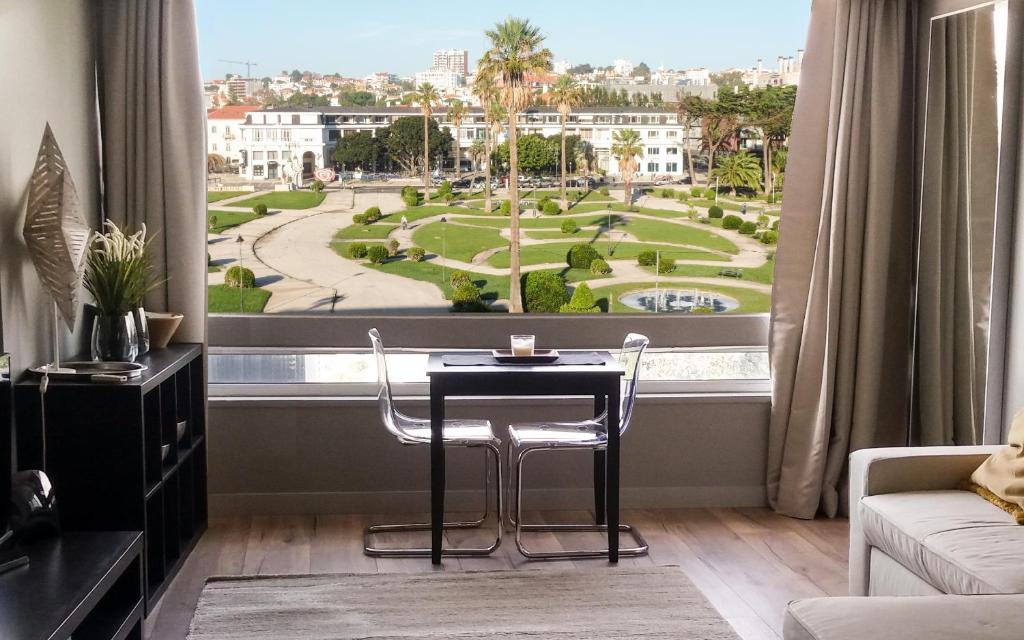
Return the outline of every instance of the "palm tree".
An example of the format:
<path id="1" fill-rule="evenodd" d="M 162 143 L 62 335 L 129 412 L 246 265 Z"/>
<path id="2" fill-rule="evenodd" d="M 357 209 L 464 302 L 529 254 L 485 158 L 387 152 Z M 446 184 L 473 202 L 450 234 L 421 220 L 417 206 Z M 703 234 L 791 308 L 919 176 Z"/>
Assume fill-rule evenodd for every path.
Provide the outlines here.
<path id="1" fill-rule="evenodd" d="M 424 191 L 424 203 L 430 203 L 429 141 L 429 123 L 433 113 L 433 106 L 440 101 L 440 95 L 436 88 L 430 83 L 423 83 L 413 92 L 407 95 L 406 100 L 420 105 L 423 116 L 423 124 L 424 160 L 423 169 Z"/>
<path id="2" fill-rule="evenodd" d="M 485 199 L 484 208 L 487 213 L 492 211 L 491 175 L 491 156 L 493 148 L 492 137 L 492 128 L 495 122 L 496 90 L 492 79 L 479 76 L 474 81 L 474 93 L 479 98 L 484 111 L 486 125 L 485 132 Z"/>
<path id="3" fill-rule="evenodd" d="M 566 195 L 566 169 L 567 159 L 565 134 L 567 118 L 574 108 L 579 107 L 582 102 L 582 96 L 579 88 L 573 77 L 568 74 L 562 74 L 550 90 L 552 104 L 556 106 L 560 114 L 561 138 L 561 183 L 560 187 L 561 205 L 562 210 L 568 210 L 568 203 Z"/>
<path id="4" fill-rule="evenodd" d="M 634 177 L 639 168 L 638 156 L 643 158 L 644 150 L 639 132 L 633 129 L 624 129 L 613 133 L 613 143 L 611 149 L 612 155 L 618 159 L 618 166 L 625 183 L 624 206 L 631 206 L 632 182 Z"/>
<path id="5" fill-rule="evenodd" d="M 688 107 L 688 103 L 685 99 L 684 95 L 680 93 L 677 108 L 678 119 L 679 123 L 683 128 L 683 135 L 680 141 L 680 145 L 684 148 L 686 154 L 687 162 L 688 172 L 692 186 L 696 186 L 696 172 L 693 163 L 693 157 L 692 146 L 690 142 L 690 132 L 695 125 L 699 125 L 699 117 L 695 116 Z"/>
<path id="6" fill-rule="evenodd" d="M 490 212 L 493 208 L 491 187 L 492 171 L 492 159 L 498 140 L 504 129 L 504 123 L 507 117 L 506 111 L 497 100 L 492 100 L 487 110 L 487 118 L 489 122 L 489 144 L 490 146 L 488 154 L 486 175 L 487 185 L 487 195 L 485 203 L 485 211 Z"/>
<path id="7" fill-rule="evenodd" d="M 711 176 L 719 179 L 721 184 L 728 187 L 736 194 L 737 189 L 742 187 L 757 190 L 761 184 L 761 167 L 757 157 L 745 152 L 721 156 L 719 160 L 719 166 L 712 170 Z"/>
<path id="8" fill-rule="evenodd" d="M 518 188 L 518 144 L 517 127 L 518 115 L 530 102 L 532 97 L 530 88 L 526 81 L 526 76 L 546 71 L 551 68 L 552 54 L 548 48 L 541 48 L 544 38 L 539 29 L 524 19 L 510 17 L 486 32 L 492 47 L 485 52 L 478 65 L 477 77 L 482 77 L 496 86 L 500 102 L 508 116 L 510 160 L 509 193 L 511 208 L 510 233 L 510 313 L 521 313 L 523 309 L 520 291 L 520 230 Z"/>
<path id="9" fill-rule="evenodd" d="M 455 129 L 455 175 L 457 180 L 461 174 L 461 143 L 460 139 L 461 133 L 461 126 L 468 112 L 463 102 L 458 100 L 451 101 L 447 110 L 447 115 L 449 120 L 453 125 Z"/>
<path id="10" fill-rule="evenodd" d="M 473 162 L 474 170 L 478 170 L 481 165 L 487 156 L 487 145 L 483 139 L 477 138 L 472 143 L 468 149 L 468 154 Z"/>

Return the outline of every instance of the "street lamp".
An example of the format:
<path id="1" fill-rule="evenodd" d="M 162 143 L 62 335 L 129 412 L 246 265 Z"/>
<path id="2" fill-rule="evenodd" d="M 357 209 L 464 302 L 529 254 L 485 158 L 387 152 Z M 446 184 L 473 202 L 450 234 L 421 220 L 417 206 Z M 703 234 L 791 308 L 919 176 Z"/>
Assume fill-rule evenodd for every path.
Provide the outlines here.
<path id="1" fill-rule="evenodd" d="M 612 239 L 611 234 L 612 228 L 611 211 L 610 206 L 606 206 L 607 221 L 607 229 L 608 241 L 607 254 L 610 258 L 613 252 L 612 245 Z"/>
<path id="2" fill-rule="evenodd" d="M 715 204 L 717 205 L 719 202 L 719 194 L 720 178 L 716 178 L 715 197 Z"/>
<path id="3" fill-rule="evenodd" d="M 244 314 L 244 274 L 242 252 L 242 248 L 244 241 L 243 237 L 239 234 L 235 241 L 238 247 L 238 274 L 239 296 L 239 312 Z"/>
<path id="4" fill-rule="evenodd" d="M 440 221 L 442 225 L 442 292 L 445 286 L 448 282 L 446 274 L 446 253 L 447 255 L 446 246 L 447 224 L 447 217 L 442 216 Z"/>

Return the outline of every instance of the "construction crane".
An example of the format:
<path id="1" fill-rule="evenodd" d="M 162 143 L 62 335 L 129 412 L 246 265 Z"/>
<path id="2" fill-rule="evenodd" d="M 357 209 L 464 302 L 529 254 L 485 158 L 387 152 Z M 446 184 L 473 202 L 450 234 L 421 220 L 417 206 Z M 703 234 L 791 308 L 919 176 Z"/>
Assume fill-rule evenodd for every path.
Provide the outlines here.
<path id="1" fill-rule="evenodd" d="M 251 67 L 258 66 L 258 63 L 249 61 L 238 61 L 221 59 L 220 62 L 229 63 L 229 64 L 246 65 L 246 78 L 251 80 Z"/>

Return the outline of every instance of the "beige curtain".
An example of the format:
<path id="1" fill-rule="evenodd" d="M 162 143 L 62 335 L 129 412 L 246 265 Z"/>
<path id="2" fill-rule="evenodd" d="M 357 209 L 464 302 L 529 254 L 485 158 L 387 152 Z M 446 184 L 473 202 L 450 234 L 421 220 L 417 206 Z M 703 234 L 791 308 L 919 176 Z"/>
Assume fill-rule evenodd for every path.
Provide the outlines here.
<path id="1" fill-rule="evenodd" d="M 195 342 L 205 341 L 206 289 L 205 109 L 198 60 L 198 48 L 193 2 L 186 0 L 102 0 L 98 10 L 100 51 L 97 73 L 99 88 L 105 217 L 135 230 L 145 223 L 154 239 L 152 246 L 157 269 L 167 281 L 150 295 L 146 303 L 149 309 L 180 312 L 186 316 L 175 340 Z"/>
<path id="2" fill-rule="evenodd" d="M 910 0 L 815 0 L 795 113 L 780 242 L 778 247 L 770 335 L 773 394 L 767 479 L 769 504 L 780 513 L 810 519 L 820 510 L 834 516 L 841 508 L 839 486 L 849 451 L 867 446 L 904 444 L 906 435 L 912 289 L 914 207 L 912 87 L 913 20 Z"/>
<path id="3" fill-rule="evenodd" d="M 921 207 L 915 376 L 916 438 L 923 445 L 978 444 L 982 439 L 990 310 L 997 165 L 999 147 L 994 21 L 994 11 L 991 6 L 934 20 L 931 27 L 926 118 L 924 126 L 923 184 Z"/>

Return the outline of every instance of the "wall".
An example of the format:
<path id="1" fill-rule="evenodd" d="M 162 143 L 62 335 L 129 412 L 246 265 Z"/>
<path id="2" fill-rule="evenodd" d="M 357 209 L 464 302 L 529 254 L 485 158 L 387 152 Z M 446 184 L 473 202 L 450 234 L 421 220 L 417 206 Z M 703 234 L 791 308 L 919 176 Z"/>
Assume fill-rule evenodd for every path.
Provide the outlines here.
<path id="1" fill-rule="evenodd" d="M 4 98 L 0 103 L 0 303 L 4 347 L 15 355 L 16 370 L 51 360 L 51 300 L 42 289 L 22 240 L 28 185 L 45 124 L 49 122 L 66 158 L 88 220 L 96 224 L 99 218 L 98 139 L 94 82 L 94 45 L 88 0 L 63 0 L 59 2 L 32 0 L 4 0 L 0 5 L 0 84 L 4 89 Z M 81 319 L 73 335 L 63 329 L 65 353 L 78 352 L 85 346 Z"/>
<path id="2" fill-rule="evenodd" d="M 214 514 L 427 511 L 429 503 L 428 448 L 402 446 L 386 433 L 374 400 L 214 400 L 210 407 L 209 454 L 211 510 Z M 709 396 L 669 397 L 640 397 L 632 425 L 622 441 L 622 496 L 623 508 L 706 506 L 763 506 L 769 403 L 766 397 Z M 538 453 L 527 475 L 527 507 L 592 509 L 592 465 L 589 454 L 570 452 Z M 591 400 L 537 401 L 521 400 L 450 401 L 448 413 L 453 417 L 489 418 L 502 439 L 510 422 L 545 419 L 580 419 L 592 414 Z M 482 471 L 481 452 L 452 451 L 448 457 L 449 506 L 455 510 L 479 504 Z M 404 413 L 428 416 L 427 402 L 421 398 L 399 402 Z"/>

